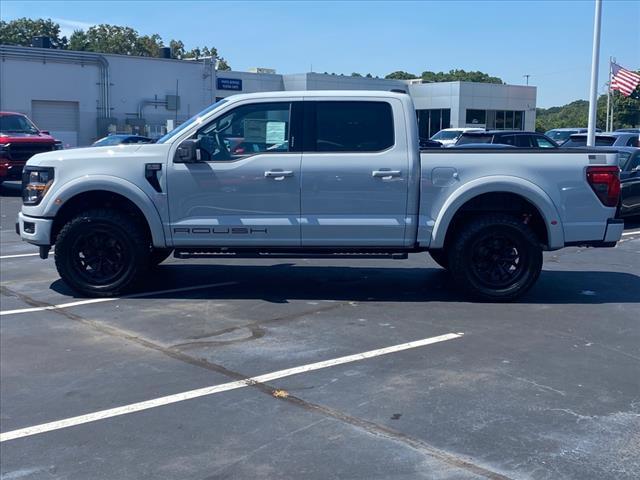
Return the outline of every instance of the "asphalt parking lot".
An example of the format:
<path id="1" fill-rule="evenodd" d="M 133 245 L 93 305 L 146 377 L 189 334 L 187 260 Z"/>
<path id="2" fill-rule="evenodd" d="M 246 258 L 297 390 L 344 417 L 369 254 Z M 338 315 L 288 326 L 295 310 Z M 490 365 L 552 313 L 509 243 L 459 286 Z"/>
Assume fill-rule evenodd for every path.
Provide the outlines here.
<path id="1" fill-rule="evenodd" d="M 536 287 L 515 304 L 473 304 L 460 295 L 442 270 L 424 254 L 410 256 L 408 260 L 168 260 L 157 269 L 143 291 L 131 297 L 102 301 L 80 298 L 58 279 L 52 258 L 43 261 L 14 234 L 14 222 L 20 203 L 18 183 L 1 186 L 0 447 L 1 479 L 417 479 L 640 479 L 640 225 L 629 225 L 616 249 L 569 249 L 545 254 L 545 269 Z"/>

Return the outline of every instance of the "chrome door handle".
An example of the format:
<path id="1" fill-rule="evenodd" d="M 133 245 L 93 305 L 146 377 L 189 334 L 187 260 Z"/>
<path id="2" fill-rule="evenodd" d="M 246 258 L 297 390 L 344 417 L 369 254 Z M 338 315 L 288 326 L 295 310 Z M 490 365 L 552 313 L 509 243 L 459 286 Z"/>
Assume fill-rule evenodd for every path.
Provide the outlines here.
<path id="1" fill-rule="evenodd" d="M 286 177 L 292 177 L 294 174 L 294 172 L 289 170 L 270 170 L 264 172 L 264 176 L 268 178 L 273 178 L 277 180 L 281 180 L 285 178 Z"/>
<path id="2" fill-rule="evenodd" d="M 393 177 L 400 177 L 401 175 L 401 171 L 399 170 L 376 170 L 372 171 L 372 176 L 378 178 L 389 179 Z"/>

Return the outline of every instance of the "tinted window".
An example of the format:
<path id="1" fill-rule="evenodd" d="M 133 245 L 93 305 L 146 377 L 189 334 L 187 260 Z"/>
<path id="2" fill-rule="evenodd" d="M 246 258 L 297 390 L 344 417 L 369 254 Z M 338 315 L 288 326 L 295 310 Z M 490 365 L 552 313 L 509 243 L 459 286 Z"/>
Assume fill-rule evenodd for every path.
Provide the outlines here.
<path id="1" fill-rule="evenodd" d="M 618 153 L 618 161 L 620 169 L 624 171 L 627 167 L 628 162 L 631 157 L 631 153 L 629 152 L 624 152 L 624 151 Z"/>
<path id="2" fill-rule="evenodd" d="M 492 143 L 493 135 L 471 134 L 463 134 L 460 138 L 456 144 L 457 145 L 471 144 L 478 143 Z"/>
<path id="3" fill-rule="evenodd" d="M 545 133 L 545 135 L 549 137 L 553 140 L 559 143 L 561 143 L 568 139 L 571 134 L 578 133 L 574 131 L 565 131 L 551 130 Z"/>
<path id="4" fill-rule="evenodd" d="M 532 148 L 533 146 L 531 142 L 531 138 L 530 135 L 516 135 L 516 140 L 515 145 L 520 148 Z"/>
<path id="5" fill-rule="evenodd" d="M 544 137 L 540 136 L 536 136 L 533 138 L 534 142 L 534 146 L 537 146 L 537 148 L 556 148 L 556 145 L 549 140 Z"/>
<path id="6" fill-rule="evenodd" d="M 639 139 L 638 137 L 630 137 L 626 144 L 627 146 L 638 147 L 640 146 Z"/>
<path id="7" fill-rule="evenodd" d="M 307 145 L 312 150 L 322 152 L 369 152 L 380 151 L 391 147 L 394 143 L 394 130 L 392 109 L 390 104 L 386 102 L 329 101 L 314 102 L 315 112 L 315 127 L 311 129 L 311 134 L 316 138 Z"/>
<path id="8" fill-rule="evenodd" d="M 513 135 L 500 135 L 502 136 L 497 136 L 495 141 L 493 142 L 495 143 L 511 145 L 516 145 L 516 137 Z"/>
<path id="9" fill-rule="evenodd" d="M 197 137 L 200 141 L 200 148 L 205 160 L 225 161 L 259 153 L 285 152 L 289 150 L 288 140 L 289 134 L 290 110 L 290 103 L 286 102 L 260 103 L 240 106 L 224 114 L 208 124 L 197 133 Z"/>
<path id="10" fill-rule="evenodd" d="M 562 146 L 565 147 L 582 147 L 586 146 L 586 135 L 571 136 Z M 610 137 L 596 136 L 595 142 L 595 146 L 612 146 L 615 141 L 615 137 Z"/>

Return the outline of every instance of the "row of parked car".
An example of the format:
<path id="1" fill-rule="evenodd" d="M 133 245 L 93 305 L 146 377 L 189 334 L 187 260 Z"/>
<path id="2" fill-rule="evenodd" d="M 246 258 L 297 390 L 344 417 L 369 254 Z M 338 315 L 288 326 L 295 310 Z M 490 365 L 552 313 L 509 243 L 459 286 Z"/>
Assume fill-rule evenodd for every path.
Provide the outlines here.
<path id="1" fill-rule="evenodd" d="M 461 148 L 482 148 L 490 145 L 494 148 L 533 148 L 585 147 L 587 142 L 587 128 L 564 128 L 549 130 L 545 134 L 516 130 L 486 130 L 478 128 L 448 128 L 439 131 L 422 145 L 428 148 Z M 597 130 L 595 141 L 595 147 L 640 147 L 640 129 L 636 128 L 627 129 L 620 129 L 613 132 L 604 132 Z"/>
<path id="2" fill-rule="evenodd" d="M 511 149 L 521 148 L 532 149 L 549 149 L 586 147 L 587 141 L 587 128 L 564 128 L 549 130 L 545 134 L 516 130 L 486 130 L 478 128 L 448 128 L 438 132 L 427 141 L 421 141 L 422 148 L 444 148 L 467 149 L 502 148 Z M 613 150 L 617 151 L 620 165 L 621 195 L 620 216 L 624 218 L 635 217 L 640 217 L 640 128 L 618 129 L 613 132 L 603 132 L 598 129 L 595 139 L 595 148 L 599 148 L 609 151 Z"/>

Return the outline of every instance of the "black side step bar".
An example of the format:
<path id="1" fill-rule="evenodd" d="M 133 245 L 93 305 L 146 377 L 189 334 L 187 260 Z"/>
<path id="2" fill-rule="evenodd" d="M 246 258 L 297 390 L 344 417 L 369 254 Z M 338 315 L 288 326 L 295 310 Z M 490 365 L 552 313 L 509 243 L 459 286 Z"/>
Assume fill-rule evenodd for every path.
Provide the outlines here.
<path id="1" fill-rule="evenodd" d="M 206 250 L 202 251 L 190 250 L 174 250 L 174 258 L 182 259 L 197 258 L 252 258 L 301 259 L 305 258 L 316 259 L 348 258 L 369 259 L 381 258 L 402 260 L 408 258 L 408 252 L 328 252 L 324 253 L 314 252 L 307 253 L 299 252 L 270 252 L 248 251 L 210 251 Z"/>

